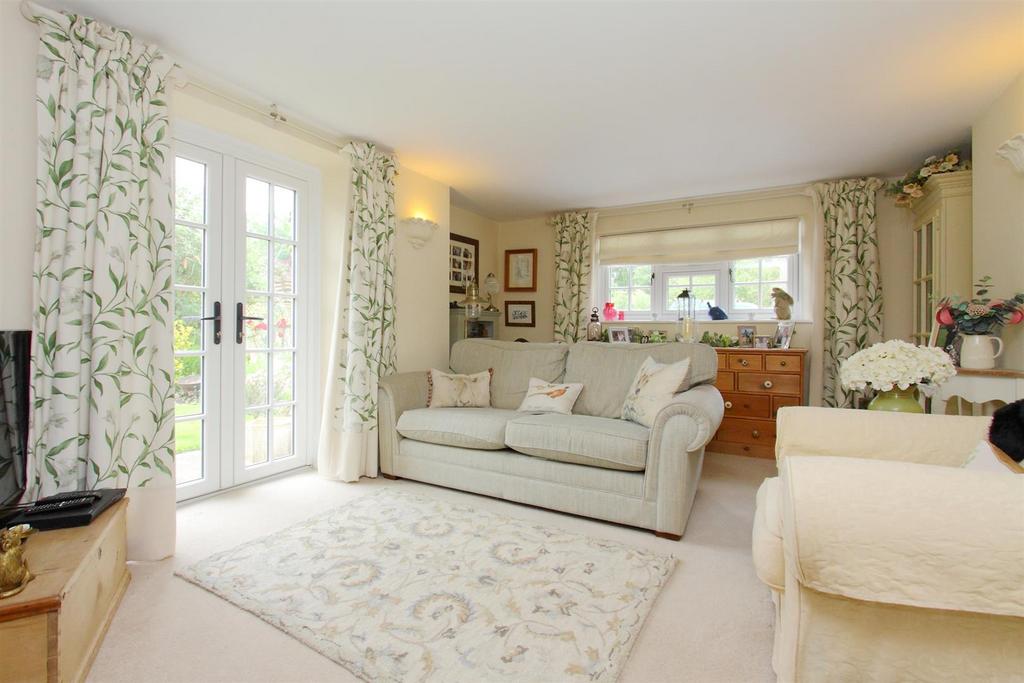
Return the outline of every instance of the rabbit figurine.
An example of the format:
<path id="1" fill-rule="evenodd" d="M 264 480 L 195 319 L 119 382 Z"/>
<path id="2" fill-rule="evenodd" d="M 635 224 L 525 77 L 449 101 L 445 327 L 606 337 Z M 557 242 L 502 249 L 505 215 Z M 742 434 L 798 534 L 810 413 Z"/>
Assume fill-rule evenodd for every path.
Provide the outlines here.
<path id="1" fill-rule="evenodd" d="M 23 555 L 23 549 L 22 541 L 28 536 L 37 531 L 26 524 L 22 524 L 0 531 L 0 599 L 9 597 L 21 592 L 24 588 L 34 577 L 29 570 Z"/>

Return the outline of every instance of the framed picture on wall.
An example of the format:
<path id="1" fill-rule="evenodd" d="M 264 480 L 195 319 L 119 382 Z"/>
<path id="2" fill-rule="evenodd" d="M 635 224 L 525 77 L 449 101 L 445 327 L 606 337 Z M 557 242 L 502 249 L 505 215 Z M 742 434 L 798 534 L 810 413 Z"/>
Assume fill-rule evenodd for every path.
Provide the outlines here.
<path id="1" fill-rule="evenodd" d="M 509 327 L 535 327 L 535 301 L 507 301 L 504 303 L 505 325 Z"/>
<path id="2" fill-rule="evenodd" d="M 537 249 L 516 249 L 514 250 L 505 250 L 505 256 L 504 285 L 505 291 L 514 292 L 535 292 L 537 283 Z"/>
<path id="3" fill-rule="evenodd" d="M 466 285 L 475 280 L 479 283 L 479 241 L 469 237 L 450 233 L 450 266 L 449 289 L 450 293 L 466 294 Z"/>

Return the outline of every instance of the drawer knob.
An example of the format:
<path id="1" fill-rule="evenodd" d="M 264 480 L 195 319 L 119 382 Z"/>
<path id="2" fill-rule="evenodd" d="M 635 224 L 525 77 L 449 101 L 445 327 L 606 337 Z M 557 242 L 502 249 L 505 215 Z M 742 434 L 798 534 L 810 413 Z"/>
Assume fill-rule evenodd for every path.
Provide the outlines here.
<path id="1" fill-rule="evenodd" d="M 733 407 L 733 403 L 730 401 L 726 401 L 725 404 L 724 403 L 726 409 L 730 409 Z"/>
<path id="2" fill-rule="evenodd" d="M 767 389 L 771 389 L 773 386 L 773 382 L 770 380 L 765 380 L 763 383 L 763 388 Z"/>
<path id="3" fill-rule="evenodd" d="M 754 429 L 751 433 L 752 437 L 756 439 L 760 437 L 760 433 L 759 430 Z"/>
<path id="4" fill-rule="evenodd" d="M 741 366 L 746 367 L 749 365 L 749 361 L 746 359 L 740 359 L 739 363 L 740 363 Z"/>
<path id="5" fill-rule="evenodd" d="M 786 367 L 787 365 L 787 361 L 783 360 L 780 361 L 780 366 L 782 367 Z"/>

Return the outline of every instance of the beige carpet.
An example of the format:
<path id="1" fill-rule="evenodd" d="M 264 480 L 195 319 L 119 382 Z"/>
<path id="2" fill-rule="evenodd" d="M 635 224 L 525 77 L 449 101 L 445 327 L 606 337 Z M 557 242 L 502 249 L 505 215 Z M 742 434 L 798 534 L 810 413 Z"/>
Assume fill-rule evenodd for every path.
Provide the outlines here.
<path id="1" fill-rule="evenodd" d="M 774 475 L 774 462 L 715 454 L 709 455 L 686 535 L 680 543 L 656 538 L 653 534 L 405 481 L 365 480 L 357 485 L 328 482 L 308 472 L 249 487 L 180 508 L 178 516 L 178 555 L 169 561 L 132 567 L 133 580 L 94 664 L 89 681 L 119 681 L 356 681 L 348 671 L 254 616 L 172 575 L 175 569 L 342 504 L 347 500 L 387 486 L 441 499 L 678 557 L 681 561 L 655 603 L 620 679 L 626 683 L 689 681 L 753 682 L 774 680 L 770 667 L 772 615 L 768 592 L 757 580 L 750 561 L 750 532 L 756 488 L 765 477 Z"/>

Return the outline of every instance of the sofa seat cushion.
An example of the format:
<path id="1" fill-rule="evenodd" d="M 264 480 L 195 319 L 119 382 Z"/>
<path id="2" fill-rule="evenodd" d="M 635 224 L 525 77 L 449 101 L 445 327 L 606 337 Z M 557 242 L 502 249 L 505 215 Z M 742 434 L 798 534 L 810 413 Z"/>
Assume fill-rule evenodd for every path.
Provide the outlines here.
<path id="1" fill-rule="evenodd" d="M 781 521 L 779 505 L 779 478 L 773 477 L 765 480 L 760 487 L 756 495 L 756 507 L 752 543 L 753 560 L 756 572 L 761 581 L 779 592 L 785 589 L 785 565 L 781 527 Z"/>
<path id="2" fill-rule="evenodd" d="M 557 461 L 625 471 L 641 471 L 645 470 L 650 429 L 625 420 L 578 415 L 544 414 L 540 415 L 523 415 L 509 422 L 506 429 L 505 442 L 508 447 L 520 453 Z"/>
<path id="3" fill-rule="evenodd" d="M 500 450 L 505 448 L 505 435 L 507 423 L 521 414 L 515 411 L 490 408 L 423 408 L 405 411 L 399 419 L 396 428 L 403 437 L 423 442 L 456 447 L 490 450 Z"/>

